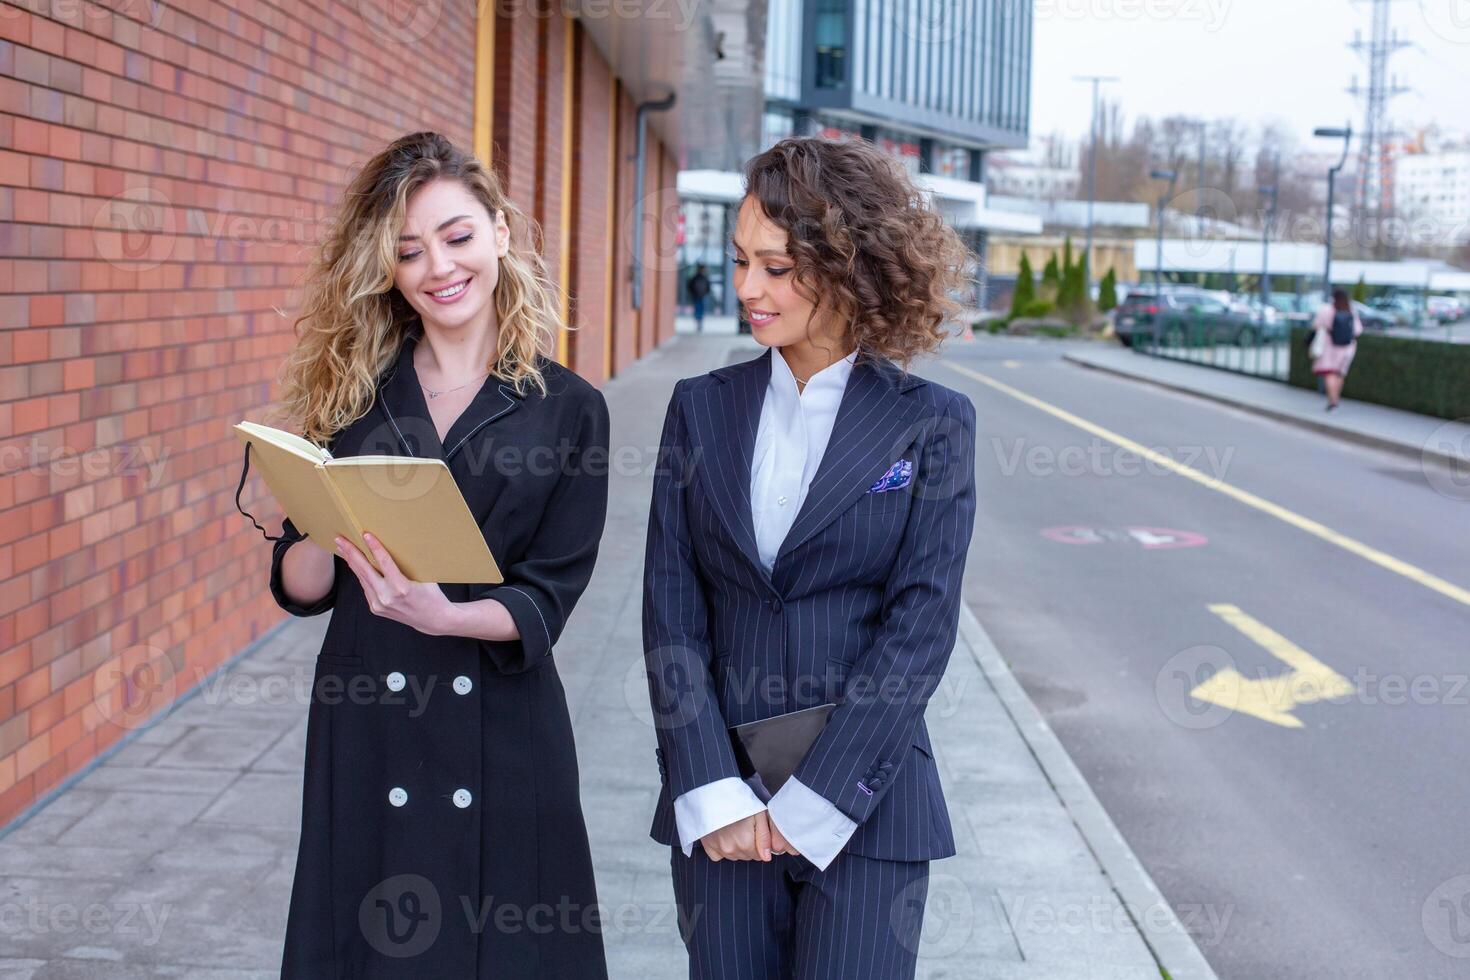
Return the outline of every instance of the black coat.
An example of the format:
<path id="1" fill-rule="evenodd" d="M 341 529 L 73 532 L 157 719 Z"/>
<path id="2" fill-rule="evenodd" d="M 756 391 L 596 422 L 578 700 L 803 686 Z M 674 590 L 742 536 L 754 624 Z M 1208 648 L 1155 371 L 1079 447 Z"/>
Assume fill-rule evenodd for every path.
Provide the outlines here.
<path id="1" fill-rule="evenodd" d="M 270 585 L 278 604 L 297 616 L 335 609 L 317 662 L 308 719 L 301 835 L 281 969 L 285 980 L 479 978 L 604 980 L 606 971 L 590 853 L 580 804 L 577 762 L 565 694 L 550 652 L 593 570 L 606 515 L 609 421 L 600 391 L 554 361 L 542 362 L 549 395 L 529 389 L 523 397 L 491 376 L 440 444 L 412 363 L 413 334 L 380 380 L 373 409 L 334 437 L 328 449 L 337 457 L 382 454 L 441 458 L 448 464 L 506 579 L 500 586 L 442 584 L 451 602 L 493 597 L 507 605 L 522 638 L 504 643 L 426 634 L 370 612 L 357 577 L 339 556 L 333 592 L 311 608 L 293 604 L 282 591 L 280 569 L 290 539 L 275 543 Z"/>

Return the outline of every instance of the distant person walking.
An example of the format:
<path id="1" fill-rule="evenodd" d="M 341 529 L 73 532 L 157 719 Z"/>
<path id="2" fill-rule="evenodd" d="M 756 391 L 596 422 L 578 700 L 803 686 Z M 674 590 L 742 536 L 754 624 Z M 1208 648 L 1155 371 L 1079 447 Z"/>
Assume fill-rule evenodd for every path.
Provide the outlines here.
<path id="1" fill-rule="evenodd" d="M 1327 410 L 1332 411 L 1338 406 L 1345 378 L 1356 351 L 1356 338 L 1364 329 L 1344 290 L 1337 289 L 1332 292 L 1332 302 L 1321 307 L 1313 320 L 1313 328 L 1316 334 L 1312 341 L 1313 373 L 1323 378 L 1328 399 Z"/>
<path id="2" fill-rule="evenodd" d="M 697 264 L 694 273 L 687 282 L 687 287 L 693 302 L 693 313 L 698 331 L 702 331 L 705 308 L 705 300 L 710 291 L 710 282 L 706 274 L 704 264 Z"/>

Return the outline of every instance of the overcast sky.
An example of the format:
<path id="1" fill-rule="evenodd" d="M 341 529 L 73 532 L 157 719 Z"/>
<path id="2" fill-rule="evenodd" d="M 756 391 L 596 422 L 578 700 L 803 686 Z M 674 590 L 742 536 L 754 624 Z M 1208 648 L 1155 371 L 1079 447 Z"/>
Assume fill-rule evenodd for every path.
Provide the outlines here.
<path id="1" fill-rule="evenodd" d="M 1122 79 L 1102 90 L 1121 104 L 1128 127 L 1140 114 L 1158 118 L 1173 113 L 1239 118 L 1251 126 L 1276 117 L 1298 134 L 1301 148 L 1311 147 L 1314 126 L 1340 125 L 1350 117 L 1356 131 L 1362 125 L 1363 105 L 1345 92 L 1354 71 L 1366 86 L 1366 62 L 1347 46 L 1358 28 L 1368 38 L 1371 4 L 1346 0 L 1035 0 L 1031 133 L 1033 138 L 1057 131 L 1079 137 L 1089 132 L 1091 86 L 1071 79 L 1080 74 L 1116 75 Z M 1411 45 L 1390 58 L 1390 72 L 1414 90 L 1390 101 L 1392 121 L 1405 128 L 1435 121 L 1449 130 L 1470 130 L 1470 0 L 1400 0 L 1391 4 L 1391 24 Z"/>

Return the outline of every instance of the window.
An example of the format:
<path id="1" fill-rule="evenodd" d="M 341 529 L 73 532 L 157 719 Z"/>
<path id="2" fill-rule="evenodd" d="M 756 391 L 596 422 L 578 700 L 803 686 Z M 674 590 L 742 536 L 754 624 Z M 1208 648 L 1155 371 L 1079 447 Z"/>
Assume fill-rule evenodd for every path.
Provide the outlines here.
<path id="1" fill-rule="evenodd" d="M 815 13 L 814 42 L 816 50 L 815 87 L 825 89 L 840 89 L 845 87 L 847 54 L 847 21 L 845 0 L 820 0 Z"/>

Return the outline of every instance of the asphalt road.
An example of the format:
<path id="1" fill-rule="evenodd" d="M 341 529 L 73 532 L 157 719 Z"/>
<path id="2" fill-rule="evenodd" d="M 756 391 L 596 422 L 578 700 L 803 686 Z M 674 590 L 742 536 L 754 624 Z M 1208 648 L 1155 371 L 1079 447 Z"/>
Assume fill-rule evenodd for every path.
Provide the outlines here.
<path id="1" fill-rule="evenodd" d="M 1470 587 L 1470 493 L 1439 492 L 1416 463 L 1062 362 L 1066 342 L 985 337 L 948 344 L 944 360 L 915 370 L 969 394 L 977 408 L 979 513 L 967 581 L 967 600 L 1219 975 L 1243 980 L 1466 977 L 1470 968 L 1470 594 L 1446 595 L 1431 583 Z M 1078 421 L 1135 441 L 1224 483 L 1224 491 L 1144 462 Z M 1190 693 L 1229 666 L 1245 677 L 1247 692 L 1213 705 Z M 1278 714 L 1270 721 L 1242 709 L 1265 704 Z M 1319 522 L 1319 534 L 1297 526 L 1302 519 Z"/>

